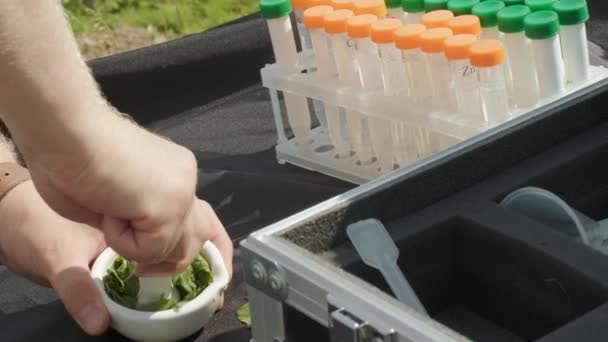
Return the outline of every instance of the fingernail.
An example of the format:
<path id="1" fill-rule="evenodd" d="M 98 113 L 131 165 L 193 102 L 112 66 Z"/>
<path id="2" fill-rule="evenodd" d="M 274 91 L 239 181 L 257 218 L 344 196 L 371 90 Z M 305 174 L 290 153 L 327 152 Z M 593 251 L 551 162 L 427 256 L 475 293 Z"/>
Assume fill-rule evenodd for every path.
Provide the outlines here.
<path id="1" fill-rule="evenodd" d="M 77 314 L 77 318 L 78 322 L 85 331 L 90 334 L 94 334 L 99 333 L 104 323 L 104 315 L 102 311 L 94 304 L 88 304 Z"/>

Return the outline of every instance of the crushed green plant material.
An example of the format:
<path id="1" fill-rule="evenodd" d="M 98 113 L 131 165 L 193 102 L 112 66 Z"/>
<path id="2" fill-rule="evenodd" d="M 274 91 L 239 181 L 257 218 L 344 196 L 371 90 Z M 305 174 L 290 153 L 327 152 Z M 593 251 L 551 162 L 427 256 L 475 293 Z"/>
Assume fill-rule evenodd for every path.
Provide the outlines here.
<path id="1" fill-rule="evenodd" d="M 111 299 L 123 306 L 140 311 L 158 311 L 176 309 L 197 296 L 213 282 L 213 275 L 210 267 L 208 263 L 200 254 L 184 271 L 176 275 L 172 279 L 172 285 L 180 297 L 177 300 L 169 298 L 170 294 L 163 294 L 157 302 L 142 304 L 138 304 L 138 296 L 140 289 L 139 280 L 135 274 L 135 263 L 122 257 L 117 257 L 114 261 L 112 267 L 108 269 L 106 274 L 103 279 L 104 287 L 106 292 Z"/>
<path id="2" fill-rule="evenodd" d="M 251 327 L 251 323 L 250 304 L 246 303 L 240 307 L 237 311 L 237 317 L 241 323 L 245 324 L 246 326 Z"/>

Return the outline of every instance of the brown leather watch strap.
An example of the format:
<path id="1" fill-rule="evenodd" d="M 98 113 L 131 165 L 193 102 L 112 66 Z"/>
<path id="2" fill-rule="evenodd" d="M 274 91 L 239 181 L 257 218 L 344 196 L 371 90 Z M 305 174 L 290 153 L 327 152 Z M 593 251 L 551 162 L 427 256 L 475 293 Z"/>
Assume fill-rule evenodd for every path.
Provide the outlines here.
<path id="1" fill-rule="evenodd" d="M 15 163 L 5 162 L 0 164 L 0 200 L 10 191 L 18 185 L 22 183 L 31 179 L 29 171 L 25 168 Z"/>

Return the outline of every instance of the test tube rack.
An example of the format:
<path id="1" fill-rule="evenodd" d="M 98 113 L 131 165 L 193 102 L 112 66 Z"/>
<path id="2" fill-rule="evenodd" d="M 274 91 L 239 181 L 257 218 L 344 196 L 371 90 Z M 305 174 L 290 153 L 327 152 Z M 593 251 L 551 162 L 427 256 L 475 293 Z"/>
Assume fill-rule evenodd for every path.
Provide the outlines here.
<path id="1" fill-rule="evenodd" d="M 411 126 L 428 129 L 443 136 L 451 138 L 453 144 L 459 143 L 523 115 L 541 113 L 543 108 L 564 97 L 608 78 L 608 69 L 601 66 L 591 66 L 589 80 L 575 85 L 567 84 L 565 92 L 558 97 L 542 100 L 534 107 L 522 109 L 511 109 L 509 118 L 504 121 L 492 123 L 456 112 L 430 112 L 424 108 L 431 108 L 432 98 L 425 102 L 414 103 L 408 101 L 406 97 L 386 97 L 381 89 L 373 91 L 365 91 L 358 87 L 343 84 L 337 77 L 320 82 L 315 74 L 312 52 L 306 51 L 299 53 L 299 69 L 287 69 L 275 64 L 270 64 L 261 69 L 262 84 L 269 90 L 278 138 L 276 149 L 277 159 L 280 164 L 288 163 L 357 184 L 362 184 L 380 176 L 377 163 L 362 166 L 356 162 L 356 157 L 336 158 L 328 135 L 320 126 L 311 130 L 312 143 L 308 145 L 297 145 L 293 139 L 288 139 L 285 132 L 286 126 L 283 120 L 283 108 L 279 99 L 279 93 L 290 93 L 337 106 L 344 109 L 357 111 L 369 117 L 379 117 L 395 122 L 402 122 Z M 411 165 L 429 156 L 423 156 L 409 165 L 399 165 L 403 168 Z"/>

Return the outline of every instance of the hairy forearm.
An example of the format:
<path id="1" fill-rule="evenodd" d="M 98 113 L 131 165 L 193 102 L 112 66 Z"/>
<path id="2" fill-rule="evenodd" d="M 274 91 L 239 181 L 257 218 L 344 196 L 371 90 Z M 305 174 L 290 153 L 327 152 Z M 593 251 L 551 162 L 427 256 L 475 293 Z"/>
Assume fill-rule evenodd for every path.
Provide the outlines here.
<path id="1" fill-rule="evenodd" d="M 53 147 L 58 134 L 77 134 L 87 122 L 95 122 L 93 118 L 108 110 L 108 106 L 102 97 L 94 80 L 81 56 L 63 10 L 60 0 L 2 0 L 0 4 L 0 81 L 0 114 L 13 134 L 18 146 L 23 150 L 27 150 L 30 145 L 47 146 Z"/>

